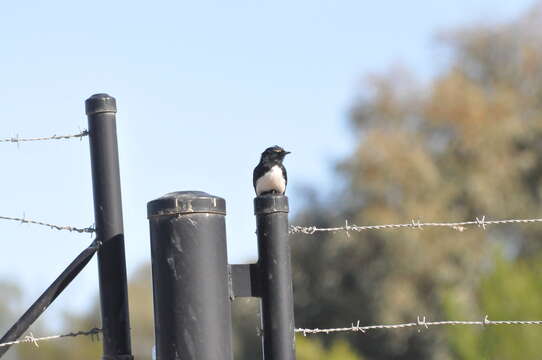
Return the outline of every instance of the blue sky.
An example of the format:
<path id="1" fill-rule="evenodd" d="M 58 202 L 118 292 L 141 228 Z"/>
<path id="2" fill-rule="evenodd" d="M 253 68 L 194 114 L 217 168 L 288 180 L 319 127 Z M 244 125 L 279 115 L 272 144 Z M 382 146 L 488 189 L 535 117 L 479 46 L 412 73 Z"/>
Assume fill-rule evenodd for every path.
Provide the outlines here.
<path id="1" fill-rule="evenodd" d="M 264 148 L 276 143 L 293 152 L 286 161 L 290 181 L 288 193 L 294 215 L 301 207 L 303 187 L 310 186 L 328 194 L 334 191 L 333 163 L 348 154 L 352 143 L 347 124 L 348 109 L 362 86 L 363 76 L 401 63 L 415 71 L 422 79 L 430 80 L 447 61 L 434 42 L 435 32 L 472 23 L 504 20 L 518 16 L 532 4 L 533 0 L 425 1 L 267 1 L 263 2 L 103 1 L 50 1 L 2 2 L 0 8 L 0 138 L 15 136 L 28 137 L 79 132 L 86 127 L 84 100 L 96 92 L 106 92 L 116 97 L 128 267 L 129 273 L 150 258 L 146 203 L 168 192 L 178 190 L 202 190 L 226 198 L 227 204 L 228 251 L 231 264 L 256 257 L 252 203 L 252 170 Z M 26 217 L 61 224 L 87 226 L 93 223 L 93 215 L 88 141 L 66 141 L 0 145 L 3 172 L 0 178 L 0 215 Z M 28 306 L 90 240 L 90 236 L 58 232 L 34 226 L 0 221 L 1 242 L 0 278 L 18 283 L 24 290 L 23 307 Z M 97 294 L 97 265 L 92 262 L 48 311 L 45 318 L 54 323 L 62 311 L 78 311 L 88 306 Z"/>

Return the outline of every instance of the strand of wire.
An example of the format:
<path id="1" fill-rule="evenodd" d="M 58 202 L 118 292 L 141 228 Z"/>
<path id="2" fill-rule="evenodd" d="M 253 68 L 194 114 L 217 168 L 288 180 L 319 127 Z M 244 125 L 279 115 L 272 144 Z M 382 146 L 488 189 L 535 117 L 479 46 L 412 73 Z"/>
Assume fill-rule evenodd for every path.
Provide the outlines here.
<path id="1" fill-rule="evenodd" d="M 19 344 L 27 343 L 31 343 L 38 347 L 39 347 L 39 342 L 61 339 L 62 338 L 84 336 L 90 336 L 92 340 L 99 340 L 99 334 L 103 331 L 98 328 L 94 328 L 87 331 L 69 332 L 71 333 L 55 335 L 43 337 L 36 337 L 31 333 L 23 338 L 19 340 L 4 343 L 0 343 L 0 347 L 4 347 Z"/>
<path id="2" fill-rule="evenodd" d="M 0 216 L 0 220 L 14 221 L 17 222 L 29 224 L 33 224 L 48 227 L 51 229 L 82 233 L 94 233 L 95 229 L 92 226 L 84 228 L 80 228 L 71 226 L 65 226 L 52 224 L 34 220 L 26 219 L 23 214 L 23 218 L 15 217 Z"/>
<path id="3" fill-rule="evenodd" d="M 35 141 L 41 141 L 58 140 L 65 139 L 78 138 L 82 140 L 82 138 L 89 135 L 88 130 L 84 130 L 79 133 L 68 135 L 54 135 L 47 137 L 22 138 L 21 139 L 18 134 L 14 137 L 0 139 L 0 143 L 4 142 L 8 143 L 17 143 Z"/>
<path id="4" fill-rule="evenodd" d="M 296 233 L 311 234 L 318 232 L 336 232 L 343 231 L 348 234 L 350 231 L 354 231 L 358 232 L 370 230 L 385 230 L 406 228 L 417 229 L 421 230 L 426 227 L 444 227 L 453 229 L 461 232 L 465 230 L 470 226 L 476 226 L 484 230 L 490 225 L 513 224 L 517 224 L 538 223 L 542 222 L 542 218 L 520 219 L 492 220 L 486 220 L 484 215 L 481 217 L 471 221 L 455 222 L 424 222 L 412 220 L 410 223 L 398 224 L 364 225 L 349 225 L 347 220 L 344 226 L 338 227 L 322 228 L 315 226 L 302 226 L 292 225 L 288 228 L 290 234 Z"/>
<path id="5" fill-rule="evenodd" d="M 378 325 L 360 326 L 360 320 L 356 324 L 352 323 L 350 327 L 321 329 L 317 328 L 310 329 L 304 328 L 296 328 L 295 333 L 301 333 L 305 336 L 311 334 L 327 334 L 343 332 L 359 332 L 364 333 L 369 330 L 382 329 L 400 329 L 412 327 L 417 327 L 420 332 L 423 328 L 427 329 L 431 326 L 444 326 L 448 325 L 452 326 L 461 325 L 482 326 L 503 325 L 542 325 L 542 320 L 489 320 L 487 314 L 482 320 L 478 321 L 426 321 L 426 317 L 418 317 L 416 322 L 396 324 Z"/>

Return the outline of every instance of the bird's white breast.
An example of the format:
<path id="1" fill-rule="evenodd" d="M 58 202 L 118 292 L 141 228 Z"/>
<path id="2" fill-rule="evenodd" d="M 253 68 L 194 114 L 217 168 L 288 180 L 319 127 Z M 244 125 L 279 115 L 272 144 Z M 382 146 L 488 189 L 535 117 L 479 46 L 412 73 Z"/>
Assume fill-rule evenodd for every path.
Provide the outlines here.
<path id="1" fill-rule="evenodd" d="M 257 196 L 264 192 L 275 190 L 279 193 L 284 193 L 285 191 L 286 185 L 282 170 L 279 166 L 273 166 L 271 169 L 256 181 L 256 190 Z"/>

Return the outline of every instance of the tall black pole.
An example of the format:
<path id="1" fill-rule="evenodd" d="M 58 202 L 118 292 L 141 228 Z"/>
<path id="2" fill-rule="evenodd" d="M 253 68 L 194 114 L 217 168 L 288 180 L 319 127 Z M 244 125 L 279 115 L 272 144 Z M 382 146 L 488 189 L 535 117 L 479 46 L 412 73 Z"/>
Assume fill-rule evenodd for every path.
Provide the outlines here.
<path id="1" fill-rule="evenodd" d="M 290 254 L 290 246 L 288 236 L 288 197 L 281 195 L 266 195 L 255 198 L 254 203 L 257 226 L 258 245 L 261 294 L 262 300 L 261 307 L 263 327 L 263 351 L 265 360 L 295 360 L 295 343 L 292 277 Z"/>
<path id="2" fill-rule="evenodd" d="M 134 358 L 131 354 L 130 330 L 123 226 L 118 150 L 116 126 L 116 102 L 114 98 L 106 94 L 96 94 L 86 100 L 86 113 L 88 117 L 94 203 L 96 236 L 103 244 L 98 253 L 99 278 L 103 337 L 103 360 L 129 360 Z"/>
<path id="3" fill-rule="evenodd" d="M 225 216 L 226 212 L 224 199 L 198 191 L 187 191 L 170 193 L 148 203 L 148 215 L 150 226 L 156 347 L 157 360 L 232 360 L 231 310 L 226 245 Z"/>

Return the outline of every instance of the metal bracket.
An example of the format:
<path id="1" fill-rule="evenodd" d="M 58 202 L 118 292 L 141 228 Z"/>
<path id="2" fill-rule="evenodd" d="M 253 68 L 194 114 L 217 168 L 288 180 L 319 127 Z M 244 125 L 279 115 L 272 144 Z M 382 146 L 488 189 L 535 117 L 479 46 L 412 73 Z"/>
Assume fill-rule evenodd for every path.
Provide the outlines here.
<path id="1" fill-rule="evenodd" d="M 229 265 L 229 271 L 230 295 L 232 300 L 238 297 L 261 297 L 260 283 L 259 279 L 260 273 L 257 262 L 252 264 L 237 264 Z"/>

